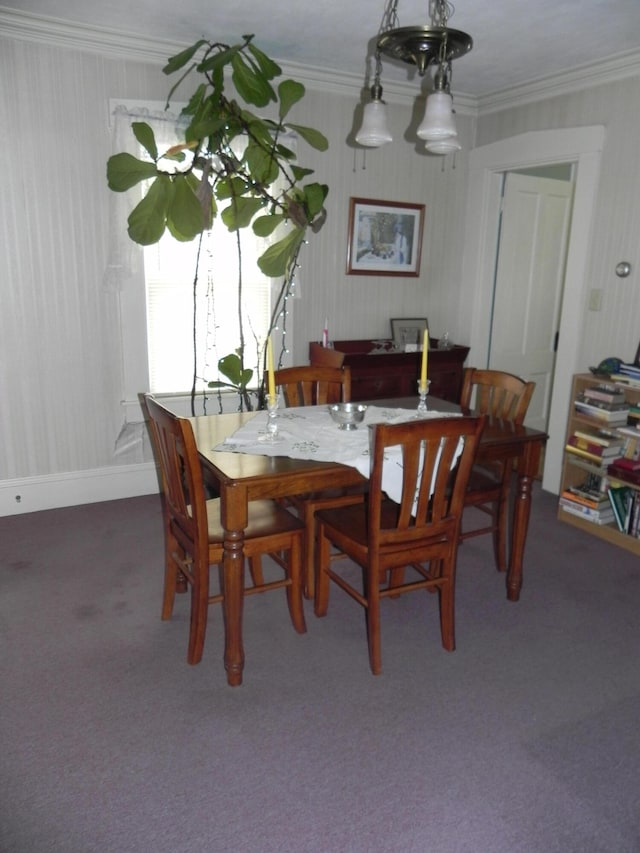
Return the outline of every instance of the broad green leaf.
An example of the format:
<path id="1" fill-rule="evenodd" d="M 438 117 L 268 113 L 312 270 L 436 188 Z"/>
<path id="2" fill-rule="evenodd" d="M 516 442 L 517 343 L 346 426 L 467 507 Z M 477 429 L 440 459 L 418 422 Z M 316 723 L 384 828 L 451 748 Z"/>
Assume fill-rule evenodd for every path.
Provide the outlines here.
<path id="1" fill-rule="evenodd" d="M 183 67 L 207 41 L 204 39 L 200 39 L 195 44 L 169 59 L 167 63 L 163 69 L 163 73 L 167 75 L 171 74 Z"/>
<path id="2" fill-rule="evenodd" d="M 263 75 L 269 80 L 273 79 L 281 74 L 281 68 L 273 61 L 268 57 L 251 42 L 248 46 L 248 51 L 252 54 L 258 64 Z"/>
<path id="3" fill-rule="evenodd" d="M 252 229 L 255 235 L 259 237 L 269 237 L 279 225 L 286 221 L 286 217 L 282 214 L 271 214 L 256 218 L 252 224 Z"/>
<path id="4" fill-rule="evenodd" d="M 276 278 L 285 275 L 294 256 L 304 238 L 304 229 L 300 228 L 294 228 L 281 240 L 271 246 L 262 254 L 258 260 L 258 265 L 263 274 L 269 277 Z"/>
<path id="5" fill-rule="evenodd" d="M 241 228 L 248 226 L 257 212 L 264 207 L 264 202 L 262 198 L 248 197 L 236 198 L 232 204 L 221 212 L 221 219 L 230 231 L 235 231 Z"/>
<path id="6" fill-rule="evenodd" d="M 296 154 L 290 149 L 280 143 L 275 147 L 279 157 L 283 159 L 288 161 L 292 161 L 296 159 Z"/>
<path id="7" fill-rule="evenodd" d="M 328 139 L 319 131 L 308 127 L 292 124 L 287 126 L 296 131 L 310 146 L 319 151 L 325 151 L 328 147 Z"/>
<path id="8" fill-rule="evenodd" d="M 137 140 L 145 149 L 154 161 L 157 161 L 158 157 L 158 152 L 154 133 L 151 127 L 145 122 L 133 122 L 131 126 L 134 134 Z"/>
<path id="9" fill-rule="evenodd" d="M 107 165 L 107 173 L 108 185 L 111 190 L 118 192 L 126 191 L 142 181 L 147 180 L 157 175 L 157 169 L 155 163 L 141 160 L 126 152 L 122 152 L 109 158 Z"/>
<path id="10" fill-rule="evenodd" d="M 248 191 L 249 187 L 243 179 L 236 176 L 221 179 L 216 182 L 215 191 L 216 196 L 219 200 L 223 200 L 234 197 L 241 197 Z"/>
<path id="11" fill-rule="evenodd" d="M 151 245 L 158 242 L 164 232 L 167 211 L 172 191 L 171 182 L 169 176 L 158 176 L 145 196 L 128 217 L 128 232 L 131 239 L 141 245 Z"/>
<path id="12" fill-rule="evenodd" d="M 191 187 L 187 176 L 176 176 L 174 180 L 174 187 L 167 213 L 167 226 L 175 238 L 184 242 L 190 241 L 203 230 L 205 222 L 200 201 Z"/>
<path id="13" fill-rule="evenodd" d="M 253 375 L 252 369 L 243 369 L 241 360 L 238 355 L 234 353 L 230 353 L 218 361 L 218 369 L 220 373 L 228 378 L 232 384 L 232 387 L 241 389 L 246 387 Z M 226 383 L 221 383 L 211 382 L 208 387 L 217 387 L 224 386 Z"/>
<path id="14" fill-rule="evenodd" d="M 311 174 L 315 171 L 312 169 L 305 168 L 292 164 L 291 169 L 293 175 L 296 181 L 301 181 L 305 177 Z"/>
<path id="15" fill-rule="evenodd" d="M 219 71 L 226 65 L 232 62 L 233 59 L 241 49 L 241 45 L 235 45 L 226 49 L 217 52 L 212 55 L 206 57 L 197 67 L 198 72 L 202 73 Z"/>
<path id="16" fill-rule="evenodd" d="M 250 141 L 245 152 L 244 159 L 254 179 L 260 183 L 269 186 L 278 178 L 279 170 L 272 154 L 254 141 Z"/>
<path id="17" fill-rule="evenodd" d="M 303 189 L 304 191 L 304 201 L 310 221 L 321 211 L 328 192 L 328 186 L 323 184 L 315 183 L 306 185 Z"/>
<path id="18" fill-rule="evenodd" d="M 283 120 L 289 112 L 293 105 L 302 99 L 305 93 L 305 87 L 299 82 L 288 79 L 281 82 L 278 87 L 278 92 L 280 101 L 279 114 L 280 120 Z"/>
<path id="19" fill-rule="evenodd" d="M 200 84 L 189 100 L 189 101 L 182 111 L 182 115 L 194 115 L 200 106 L 204 98 L 206 92 L 206 88 L 205 84 Z"/>
<path id="20" fill-rule="evenodd" d="M 258 73 L 239 54 L 234 56 L 231 64 L 233 69 L 232 78 L 233 83 L 238 93 L 243 100 L 258 107 L 265 107 L 271 100 L 275 100 L 275 94 L 269 82 L 262 74 Z"/>

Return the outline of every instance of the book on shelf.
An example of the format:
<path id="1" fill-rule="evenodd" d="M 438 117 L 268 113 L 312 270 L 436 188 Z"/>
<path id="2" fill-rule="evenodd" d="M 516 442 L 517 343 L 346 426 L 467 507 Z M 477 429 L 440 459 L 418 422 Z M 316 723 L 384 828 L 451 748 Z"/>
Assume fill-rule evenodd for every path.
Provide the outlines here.
<path id="1" fill-rule="evenodd" d="M 597 454 L 576 446 L 568 442 L 565 446 L 565 451 L 588 462 L 597 467 L 606 467 L 607 464 L 611 462 L 614 457 L 602 456 L 602 454 Z"/>
<path id="2" fill-rule="evenodd" d="M 607 468 L 607 475 L 612 479 L 629 483 L 640 487 L 640 470 L 632 470 L 618 465 L 618 459 L 615 462 L 608 465 Z"/>
<path id="3" fill-rule="evenodd" d="M 632 457 L 620 457 L 610 464 L 621 470 L 629 472 L 636 472 L 640 471 L 640 459 Z"/>
<path id="4" fill-rule="evenodd" d="M 599 509 L 596 509 L 582 505 L 567 498 L 561 497 L 559 501 L 560 508 L 564 511 L 576 516 L 580 517 L 589 522 L 600 525 L 608 524 L 616 520 L 611 507 Z"/>
<path id="5" fill-rule="evenodd" d="M 594 401 L 588 402 L 579 396 L 574 402 L 574 407 L 577 412 L 608 424 L 626 424 L 629 412 L 629 405 L 625 403 L 623 404 L 613 404 L 609 406 L 605 404 L 598 404 Z"/>
<path id="6" fill-rule="evenodd" d="M 620 372 L 612 373 L 610 378 L 617 383 L 630 388 L 636 388 L 640 389 L 640 374 L 636 379 L 634 376 Z"/>
<path id="7" fill-rule="evenodd" d="M 595 493 L 585 491 L 576 487 L 569 487 L 561 492 L 561 497 L 569 501 L 573 502 L 582 506 L 586 506 L 596 510 L 605 508 L 609 510 L 609 502 L 606 492 L 602 493 Z"/>
<path id="8" fill-rule="evenodd" d="M 620 437 L 616 441 L 606 445 L 596 441 L 591 441 L 590 438 L 583 437 L 585 434 L 579 435 L 575 431 L 567 440 L 567 444 L 574 448 L 580 449 L 600 458 L 621 456 L 624 446 L 624 440 Z"/>
<path id="9" fill-rule="evenodd" d="M 622 485 L 618 486 L 611 485 L 608 490 L 607 493 L 613 512 L 618 529 L 622 532 L 627 532 L 631 507 L 631 503 L 634 491 L 631 487 Z"/>
<path id="10" fill-rule="evenodd" d="M 573 435 L 579 438 L 608 447 L 621 444 L 622 440 L 620 434 L 621 430 L 615 429 L 579 427 L 575 429 Z M 640 437 L 640 429 L 637 432 Z"/>
<path id="11" fill-rule="evenodd" d="M 601 383 L 597 385 L 585 387 L 582 392 L 584 397 L 588 402 L 591 399 L 608 403 L 621 403 L 625 402 L 625 396 L 624 391 L 614 384 Z"/>

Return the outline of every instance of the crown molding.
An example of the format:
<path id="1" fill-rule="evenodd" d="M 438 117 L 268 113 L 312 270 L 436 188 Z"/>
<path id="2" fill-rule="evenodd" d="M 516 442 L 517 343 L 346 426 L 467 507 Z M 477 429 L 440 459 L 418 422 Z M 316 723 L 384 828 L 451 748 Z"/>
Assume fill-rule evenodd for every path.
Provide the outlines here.
<path id="1" fill-rule="evenodd" d="M 155 38 L 151 39 L 119 30 L 93 27 L 52 17 L 47 17 L 0 6 L 0 35 L 14 38 L 85 51 L 136 61 L 151 62 L 164 65 L 168 58 L 188 46 L 185 42 L 180 43 Z M 629 51 L 608 59 L 575 67 L 560 74 L 543 76 L 524 84 L 508 87 L 481 97 L 454 92 L 456 111 L 461 114 L 484 115 L 545 99 L 575 92 L 598 85 L 640 75 L 640 51 Z M 356 74 L 342 73 L 300 64 L 280 62 L 283 72 L 294 77 L 309 88 L 344 95 L 361 97 L 366 91 L 363 78 Z M 401 104 L 412 104 L 419 93 L 419 89 L 412 89 L 410 84 L 391 80 L 384 82 L 384 93 L 386 101 Z"/>
<path id="2" fill-rule="evenodd" d="M 541 100 L 573 93 L 599 85 L 618 81 L 640 75 L 640 51 L 627 51 L 606 59 L 574 67 L 559 74 L 542 76 L 524 84 L 508 87 L 477 99 L 478 111 L 482 116 Z"/>

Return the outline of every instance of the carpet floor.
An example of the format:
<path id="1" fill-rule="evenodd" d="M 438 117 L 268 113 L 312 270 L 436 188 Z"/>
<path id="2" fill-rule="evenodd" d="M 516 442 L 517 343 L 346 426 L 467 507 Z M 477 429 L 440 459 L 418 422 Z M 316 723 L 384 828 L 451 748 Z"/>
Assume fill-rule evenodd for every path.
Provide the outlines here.
<path id="1" fill-rule="evenodd" d="M 418 853 L 638 853 L 640 849 L 640 617 L 640 559 L 556 521 L 556 498 L 535 487 L 521 601 L 507 602 L 504 577 L 494 570 L 489 537 L 467 540 L 458 552 L 457 651 L 447 654 L 440 645 L 436 597 L 423 592 L 383 602 L 382 627 L 383 674 L 375 678 L 369 671 L 363 610 L 334 587 L 327 617 L 318 620 L 306 602 L 308 634 L 297 635 L 290 624 L 283 591 L 246 599 L 244 625 L 246 662 L 242 687 L 228 688 L 222 661 L 223 633 L 219 608 L 211 611 L 203 661 L 196 668 L 186 665 L 188 600 L 179 596 L 173 620 L 160 621 L 163 548 L 159 498 L 151 496 L 0 519 L 0 852 L 5 853 Z"/>

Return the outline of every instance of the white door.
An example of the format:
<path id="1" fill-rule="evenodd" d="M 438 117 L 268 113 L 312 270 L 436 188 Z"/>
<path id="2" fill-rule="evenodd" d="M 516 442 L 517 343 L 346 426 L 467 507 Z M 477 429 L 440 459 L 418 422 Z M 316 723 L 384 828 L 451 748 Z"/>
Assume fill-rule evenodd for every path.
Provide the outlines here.
<path id="1" fill-rule="evenodd" d="M 536 382 L 536 388 L 528 412 L 526 426 L 547 430 L 553 378 L 557 334 L 559 327 L 573 191 L 573 182 L 513 173 L 508 173 L 506 177 L 502 212 L 489 352 L 489 368 L 506 371 Z"/>

